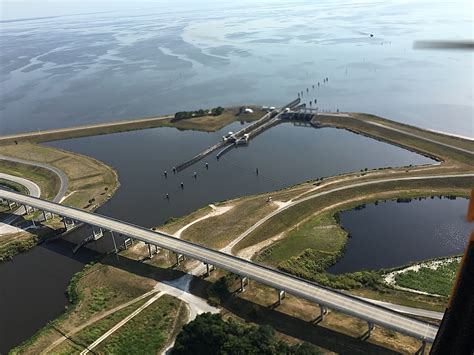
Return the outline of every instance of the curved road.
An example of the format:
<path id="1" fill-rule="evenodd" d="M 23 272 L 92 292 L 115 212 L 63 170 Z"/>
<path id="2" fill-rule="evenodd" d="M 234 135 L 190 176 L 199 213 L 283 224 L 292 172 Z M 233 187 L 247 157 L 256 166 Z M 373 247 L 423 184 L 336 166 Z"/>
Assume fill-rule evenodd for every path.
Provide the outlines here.
<path id="1" fill-rule="evenodd" d="M 68 188 L 68 179 L 66 174 L 60 169 L 48 164 L 44 163 L 29 161 L 17 158 L 6 156 L 0 155 L 0 160 L 4 160 L 19 163 L 43 168 L 53 172 L 59 177 L 60 181 L 60 189 L 56 195 L 53 199 L 54 202 L 60 202 L 64 196 Z"/>
<path id="2" fill-rule="evenodd" d="M 181 240 L 160 232 L 154 232 L 147 229 L 106 217 L 50 202 L 8 191 L 0 191 L 0 197 L 22 204 L 30 206 L 88 224 L 158 246 L 231 272 L 242 277 L 247 277 L 263 284 L 335 310 L 402 333 L 411 336 L 430 342 L 434 340 L 438 329 L 436 325 L 411 318 L 394 311 L 352 296 L 307 281 L 264 266 L 253 263 L 231 255 Z M 423 176 L 403 178 L 405 180 L 437 179 L 454 178 L 474 178 L 473 173 L 433 176 Z M 373 184 L 378 182 L 365 182 L 351 185 L 351 187 Z M 380 179 L 378 183 L 386 181 L 399 181 L 401 178 Z M 315 198 L 310 196 L 300 200 Z M 339 190 L 344 190 L 342 186 Z"/>
<path id="3" fill-rule="evenodd" d="M 41 191 L 39 186 L 35 183 L 29 180 L 20 177 L 7 174 L 3 173 L 0 173 L 0 179 L 11 181 L 19 184 L 23 186 L 27 189 L 30 196 L 36 197 L 40 197 Z M 0 234 L 15 233 L 21 231 L 20 229 L 11 225 L 18 217 L 24 213 L 22 209 L 18 208 L 9 215 L 4 219 L 0 221 Z"/>

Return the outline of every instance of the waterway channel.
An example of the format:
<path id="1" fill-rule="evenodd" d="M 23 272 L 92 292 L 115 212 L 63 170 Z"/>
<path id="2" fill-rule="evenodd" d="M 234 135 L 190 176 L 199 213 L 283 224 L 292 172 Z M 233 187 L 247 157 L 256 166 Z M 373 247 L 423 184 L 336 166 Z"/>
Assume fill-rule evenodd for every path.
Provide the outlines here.
<path id="1" fill-rule="evenodd" d="M 121 185 L 114 197 L 97 211 L 99 213 L 147 227 L 159 225 L 171 217 L 181 216 L 210 203 L 240 196 L 271 191 L 311 179 L 367 168 L 434 163 L 431 159 L 394 146 L 341 130 L 329 128 L 319 129 L 295 126 L 291 123 L 283 123 L 258 136 L 249 146 L 233 150 L 217 161 L 213 155 L 176 175 L 171 174 L 171 168 L 218 141 L 228 131 L 235 131 L 242 125 L 238 121 L 217 132 L 209 133 L 163 128 L 54 142 L 48 145 L 92 156 L 112 166 L 117 170 Z M 60 314 L 68 303 L 64 293 L 69 278 L 96 255 L 86 248 L 74 256 L 71 252 L 71 245 L 63 240 L 52 244 L 38 247 L 17 257 L 11 262 L 0 264 L 0 278 L 2 285 L 0 292 L 0 305 L 3 313 L 0 319 L 0 354 L 30 337 L 35 331 Z M 405 223 L 411 223 L 412 215 L 408 214 L 404 218 Z M 446 219 L 447 223 L 457 223 L 457 219 Z M 163 170 L 168 170 L 168 178 L 163 177 Z M 169 201 L 165 199 L 166 192 L 171 196 Z M 419 253 L 421 259 L 427 254 Z M 257 167 L 260 175 L 254 174 Z M 192 177 L 195 170 L 198 178 Z M 179 188 L 182 181 L 185 189 Z M 207 161 L 209 169 L 204 168 Z M 387 262 L 391 260 L 385 255 Z"/>

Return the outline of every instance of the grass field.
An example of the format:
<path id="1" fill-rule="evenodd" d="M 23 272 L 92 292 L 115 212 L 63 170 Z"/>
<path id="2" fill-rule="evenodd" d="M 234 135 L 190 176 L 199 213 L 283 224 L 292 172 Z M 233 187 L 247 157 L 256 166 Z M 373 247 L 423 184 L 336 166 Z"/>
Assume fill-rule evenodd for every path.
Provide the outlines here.
<path id="1" fill-rule="evenodd" d="M 181 309 L 181 301 L 167 295 L 164 295 L 157 300 L 128 322 L 97 347 L 96 351 L 105 354 L 156 354 L 165 347 L 175 327 L 175 319 L 182 318 Z"/>
<path id="2" fill-rule="evenodd" d="M 9 161 L 0 160 L 0 172 L 11 175 L 21 177 L 34 182 L 40 187 L 42 197 L 50 200 L 56 195 L 60 187 L 60 181 L 58 176 L 49 170 L 42 168 Z M 2 147 L 2 154 L 7 155 L 10 150 L 6 147 Z M 18 153 L 16 157 L 23 157 L 24 153 Z M 34 149 L 30 145 L 27 150 Z"/>
<path id="3" fill-rule="evenodd" d="M 398 274 L 395 278 L 396 285 L 402 287 L 444 296 L 449 296 L 460 264 L 460 260 L 452 260 L 443 263 L 436 267 L 421 266 L 418 271 L 411 270 Z"/>
<path id="4" fill-rule="evenodd" d="M 235 121 L 239 121 L 248 122 L 257 120 L 267 113 L 255 106 L 252 106 L 254 113 L 250 114 L 243 114 L 239 115 L 239 108 L 226 108 L 222 114 L 218 116 L 205 116 L 182 120 L 175 122 L 170 122 L 169 124 L 180 129 L 207 131 L 216 131 L 226 126 Z"/>
<path id="5" fill-rule="evenodd" d="M 111 328 L 146 302 L 151 296 L 146 298 L 120 310 L 98 321 L 87 327 L 70 337 L 52 350 L 56 354 L 78 354 L 102 335 Z"/>
<path id="6" fill-rule="evenodd" d="M 347 233 L 339 227 L 331 212 L 326 212 L 309 219 L 288 232 L 285 238 L 271 246 L 263 250 L 257 257 L 257 261 L 273 266 L 276 266 L 294 256 L 300 255 L 309 249 L 313 250 L 324 256 L 334 254 L 338 254 L 343 248 L 347 239 Z"/>
<path id="7" fill-rule="evenodd" d="M 77 274 L 71 281 L 68 291 L 69 297 L 72 302 L 65 313 L 41 330 L 28 341 L 16 348 L 13 353 L 39 353 L 54 341 L 61 337 L 61 334 L 67 333 L 75 328 L 80 326 L 93 317 L 97 317 L 109 310 L 133 299 L 147 292 L 153 288 L 155 281 L 151 279 L 106 264 L 98 263 L 94 265 L 86 267 L 83 272 Z"/>

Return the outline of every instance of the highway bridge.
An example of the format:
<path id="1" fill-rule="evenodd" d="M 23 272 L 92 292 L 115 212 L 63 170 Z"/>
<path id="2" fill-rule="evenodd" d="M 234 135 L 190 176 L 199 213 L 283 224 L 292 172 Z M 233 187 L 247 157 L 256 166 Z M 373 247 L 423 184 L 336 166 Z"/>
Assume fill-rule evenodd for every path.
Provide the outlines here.
<path id="1" fill-rule="evenodd" d="M 328 308 L 367 321 L 369 335 L 375 324 L 419 339 L 424 343 L 434 341 L 438 329 L 436 325 L 408 317 L 399 313 L 369 302 L 279 271 L 234 256 L 170 236 L 161 232 L 157 232 L 111 218 L 65 206 L 52 202 L 14 192 L 0 190 L 0 198 L 9 202 L 14 202 L 21 205 L 28 206 L 76 221 L 84 223 L 104 231 L 110 231 L 113 238 L 115 233 L 175 252 L 178 260 L 183 256 L 201 261 L 207 265 L 212 265 L 240 276 L 242 281 L 242 288 L 249 279 L 253 280 L 276 289 L 280 300 L 286 293 L 303 298 L 319 305 L 322 317 Z"/>

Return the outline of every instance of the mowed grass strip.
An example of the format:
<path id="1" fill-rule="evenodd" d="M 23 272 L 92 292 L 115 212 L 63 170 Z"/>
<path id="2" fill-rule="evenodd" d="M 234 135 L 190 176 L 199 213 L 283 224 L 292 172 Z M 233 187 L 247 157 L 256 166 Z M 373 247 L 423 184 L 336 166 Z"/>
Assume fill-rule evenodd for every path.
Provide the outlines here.
<path id="1" fill-rule="evenodd" d="M 205 219 L 191 226 L 183 232 L 181 238 L 187 240 L 216 249 L 222 248 L 233 240 L 259 220 L 276 209 L 277 205 L 267 202 L 266 196 L 258 196 L 245 200 L 236 202 L 233 208 L 223 214 Z"/>
<path id="2" fill-rule="evenodd" d="M 41 188 L 41 197 L 44 199 L 51 200 L 58 193 L 60 186 L 60 179 L 56 174 L 47 169 L 42 168 L 10 161 L 0 160 L 0 172 L 11 175 L 20 177 L 34 182 Z M 2 146 L 2 154 L 4 153 Z"/>
<path id="3" fill-rule="evenodd" d="M 299 255 L 308 249 L 311 249 L 324 254 L 338 253 L 343 249 L 347 239 L 347 233 L 341 228 L 340 228 L 331 212 L 326 212 L 309 219 L 288 232 L 286 237 L 263 251 L 257 256 L 257 261 L 276 267 L 282 262 L 294 256 Z"/>
<path id="4" fill-rule="evenodd" d="M 293 228 L 293 226 L 319 211 L 337 204 L 337 210 L 342 210 L 354 207 L 359 204 L 384 199 L 403 197 L 419 197 L 443 194 L 461 196 L 468 196 L 470 189 L 474 184 L 474 178 L 470 177 L 466 178 L 425 179 L 415 180 L 403 180 L 387 182 L 373 185 L 361 186 L 340 191 L 337 191 L 302 202 L 281 212 L 262 225 L 237 244 L 233 251 L 236 252 L 245 248 L 261 242 Z"/>
<path id="5" fill-rule="evenodd" d="M 96 347 L 95 352 L 103 354 L 155 354 L 162 350 L 167 343 L 170 336 L 174 331 L 175 318 L 179 317 L 181 301 L 168 295 L 164 295 L 157 300 L 125 324 Z"/>
<path id="6" fill-rule="evenodd" d="M 449 296 L 451 292 L 460 262 L 459 260 L 452 260 L 452 261 L 444 263 L 435 269 L 429 267 L 423 266 L 417 271 L 411 270 L 398 274 L 395 278 L 396 285 L 399 286 L 433 294 L 436 294 L 444 296 Z"/>
<path id="7" fill-rule="evenodd" d="M 110 329 L 141 306 L 154 295 L 151 295 L 104 318 L 83 329 L 66 340 L 54 349 L 51 351 L 57 354 L 70 354 L 79 353 Z"/>
<path id="8" fill-rule="evenodd" d="M 63 171 L 68 176 L 68 189 L 66 193 L 66 198 L 63 203 L 70 206 L 92 210 L 110 198 L 119 185 L 117 174 L 111 167 L 93 158 L 64 150 L 36 144 L 22 143 L 22 144 L 2 146 L 2 154 L 5 155 L 30 161 L 49 164 Z M 42 193 L 42 198 L 51 199 L 59 191 L 60 181 L 56 174 L 46 169 L 0 160 L 0 172 L 10 173 L 34 181 L 40 186 Z"/>

